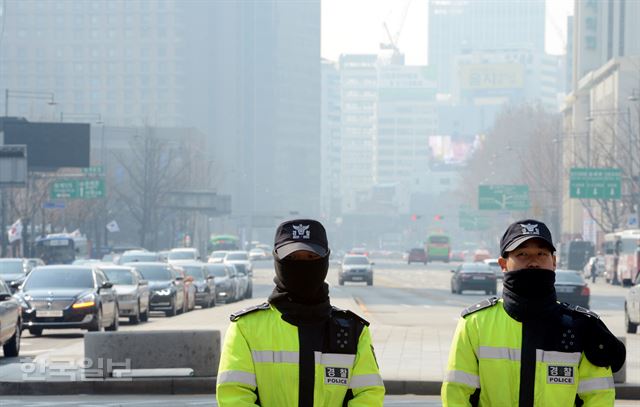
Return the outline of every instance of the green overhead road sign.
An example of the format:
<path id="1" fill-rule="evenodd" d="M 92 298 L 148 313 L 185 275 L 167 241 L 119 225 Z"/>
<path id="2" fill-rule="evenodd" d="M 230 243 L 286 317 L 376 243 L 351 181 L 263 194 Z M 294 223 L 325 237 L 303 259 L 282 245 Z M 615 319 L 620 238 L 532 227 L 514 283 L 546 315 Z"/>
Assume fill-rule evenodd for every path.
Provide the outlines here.
<path id="1" fill-rule="evenodd" d="M 104 171 L 102 166 L 91 166 L 93 167 L 88 167 L 82 168 L 82 173 L 86 175 L 103 175 Z"/>
<path id="2" fill-rule="evenodd" d="M 621 197 L 621 170 L 618 168 L 571 168 L 570 173 L 570 198 L 587 199 L 604 199 L 619 200 Z"/>
<path id="3" fill-rule="evenodd" d="M 526 210 L 530 208 L 529 190 L 527 185 L 479 185 L 478 196 L 478 206 L 480 210 Z"/>
<path id="4" fill-rule="evenodd" d="M 61 199 L 65 198 L 70 199 L 86 199 L 101 198 L 105 196 L 105 186 L 104 179 L 68 179 L 54 182 L 51 186 L 50 195 L 51 199 Z"/>

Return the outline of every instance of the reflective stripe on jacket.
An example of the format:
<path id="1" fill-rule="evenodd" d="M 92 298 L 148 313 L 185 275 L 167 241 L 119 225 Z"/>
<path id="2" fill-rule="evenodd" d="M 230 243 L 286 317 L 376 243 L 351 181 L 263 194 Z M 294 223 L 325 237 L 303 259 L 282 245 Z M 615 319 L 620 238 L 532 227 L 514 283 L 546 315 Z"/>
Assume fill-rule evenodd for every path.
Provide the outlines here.
<path id="1" fill-rule="evenodd" d="M 224 342 L 217 379 L 216 396 L 218 403 L 221 407 L 230 406 L 237 407 L 259 405 L 265 407 L 298 406 L 299 372 L 299 343 L 297 327 L 281 319 L 281 314 L 273 305 L 269 309 L 258 311 L 243 316 L 229 326 Z M 369 329 L 365 326 L 358 340 L 357 354 L 346 354 L 315 352 L 314 406 L 336 406 L 367 407 L 382 406 L 385 390 L 372 349 Z"/>
<path id="2" fill-rule="evenodd" d="M 459 320 L 450 351 L 447 370 L 441 391 L 443 406 L 472 406 L 471 400 L 476 399 L 479 406 L 519 406 L 522 342 L 522 323 L 515 320 L 507 314 L 500 299 L 496 305 L 471 314 Z M 535 349 L 535 374 L 532 406 L 574 407 L 577 395 L 583 402 L 585 407 L 614 406 L 615 392 L 611 368 L 597 367 L 587 360 L 583 352 L 564 352 L 555 350 Z M 569 330 L 563 334 L 562 340 L 573 346 L 576 333 Z"/>

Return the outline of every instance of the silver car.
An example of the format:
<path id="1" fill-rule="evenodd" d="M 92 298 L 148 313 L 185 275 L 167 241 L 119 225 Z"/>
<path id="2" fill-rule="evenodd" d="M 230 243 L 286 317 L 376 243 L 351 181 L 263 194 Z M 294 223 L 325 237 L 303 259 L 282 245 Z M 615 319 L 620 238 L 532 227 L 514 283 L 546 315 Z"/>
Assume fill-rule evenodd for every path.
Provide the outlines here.
<path id="1" fill-rule="evenodd" d="M 149 284 L 135 268 L 126 266 L 101 266 L 100 268 L 112 283 L 117 295 L 119 307 L 120 316 L 129 318 L 130 323 L 137 324 L 141 321 L 147 321 L 149 314 Z"/>
<path id="2" fill-rule="evenodd" d="M 235 267 L 229 264 L 219 263 L 207 263 L 205 266 L 205 270 L 208 276 L 213 276 L 216 289 L 216 302 L 221 302 L 228 303 L 239 299 L 238 290 L 238 282 Z"/>
<path id="3" fill-rule="evenodd" d="M 368 286 L 373 285 L 373 267 L 374 263 L 369 260 L 367 256 L 363 255 L 346 255 L 340 264 L 339 275 L 338 274 L 339 285 L 344 285 L 344 281 L 362 282 L 366 282 Z"/>

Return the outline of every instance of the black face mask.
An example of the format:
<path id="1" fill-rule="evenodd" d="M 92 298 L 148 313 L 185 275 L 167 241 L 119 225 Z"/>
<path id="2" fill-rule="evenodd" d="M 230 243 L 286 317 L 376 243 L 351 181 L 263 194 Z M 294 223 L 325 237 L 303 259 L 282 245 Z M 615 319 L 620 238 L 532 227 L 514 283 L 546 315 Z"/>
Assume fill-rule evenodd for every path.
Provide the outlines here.
<path id="1" fill-rule="evenodd" d="M 328 300 L 328 287 L 324 281 L 328 273 L 329 263 L 329 256 L 314 260 L 306 261 L 299 261 L 287 259 L 280 260 L 275 255 L 274 262 L 276 276 L 274 280 L 277 292 L 285 294 L 294 302 L 304 304 L 317 304 Z"/>
<path id="2" fill-rule="evenodd" d="M 504 286 L 503 293 L 504 307 L 508 314 L 518 321 L 523 321 L 543 317 L 554 311 L 558 307 L 554 283 L 555 283 L 555 271 L 547 269 L 523 269 L 504 273 Z"/>

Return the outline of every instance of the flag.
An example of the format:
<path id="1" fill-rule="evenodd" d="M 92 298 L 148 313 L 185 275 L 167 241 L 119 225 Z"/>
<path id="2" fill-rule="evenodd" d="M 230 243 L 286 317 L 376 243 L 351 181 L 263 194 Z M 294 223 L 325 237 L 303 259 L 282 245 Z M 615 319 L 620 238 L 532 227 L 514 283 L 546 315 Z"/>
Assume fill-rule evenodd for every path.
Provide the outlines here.
<path id="1" fill-rule="evenodd" d="M 13 224 L 12 224 L 7 232 L 8 234 L 8 239 L 9 243 L 12 243 L 18 240 L 21 240 L 22 236 L 22 231 L 23 227 L 21 221 L 21 219 L 19 219 Z"/>
<path id="2" fill-rule="evenodd" d="M 120 230 L 116 220 L 113 220 L 107 224 L 106 227 L 109 232 L 119 232 Z"/>

